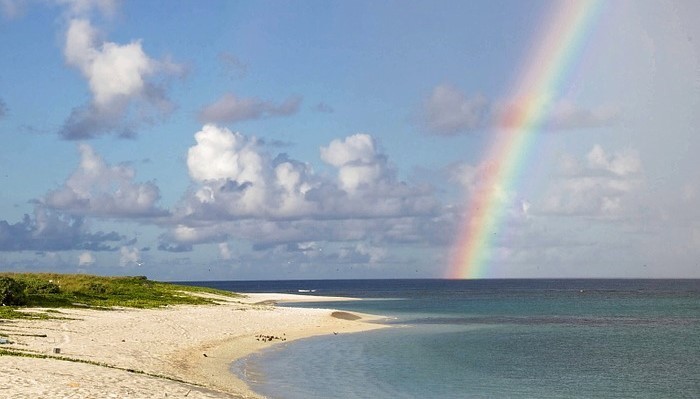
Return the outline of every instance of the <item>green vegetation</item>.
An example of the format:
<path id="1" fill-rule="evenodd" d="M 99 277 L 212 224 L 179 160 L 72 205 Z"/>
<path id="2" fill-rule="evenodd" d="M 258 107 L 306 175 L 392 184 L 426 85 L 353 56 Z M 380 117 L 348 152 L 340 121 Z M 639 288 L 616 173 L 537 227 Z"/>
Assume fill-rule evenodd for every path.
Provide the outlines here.
<path id="1" fill-rule="evenodd" d="M 0 309 L 0 319 L 15 318 L 46 318 L 51 316 L 46 313 L 28 313 L 17 311 L 23 307 L 62 308 L 81 307 L 104 309 L 115 307 L 152 308 L 168 305 L 188 304 L 192 305 L 216 303 L 213 299 L 196 295 L 200 293 L 209 293 L 232 297 L 238 297 L 234 293 L 200 287 L 183 286 L 167 283 L 152 281 L 143 276 L 129 277 L 106 277 L 76 274 L 28 273 L 0 273 L 0 297 L 3 305 Z"/>
<path id="2" fill-rule="evenodd" d="M 8 277 L 0 276 L 0 305 L 4 306 L 13 305 L 22 305 L 26 303 L 25 289 L 23 285 L 14 279 Z"/>

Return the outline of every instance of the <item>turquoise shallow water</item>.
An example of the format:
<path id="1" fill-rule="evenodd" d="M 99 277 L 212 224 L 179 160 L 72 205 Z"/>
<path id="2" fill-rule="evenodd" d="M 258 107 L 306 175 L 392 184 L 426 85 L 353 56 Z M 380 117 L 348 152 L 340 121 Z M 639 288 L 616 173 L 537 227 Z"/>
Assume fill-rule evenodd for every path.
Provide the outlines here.
<path id="1" fill-rule="evenodd" d="M 366 333 L 320 337 L 289 343 L 235 362 L 231 372 L 248 375 L 252 388 L 271 398 L 426 398 L 700 398 L 700 282 L 696 280 L 499 280 L 445 282 L 440 280 L 380 280 L 375 281 L 325 281 L 263 283 L 271 285 L 256 290 L 293 292 L 299 289 L 315 289 L 319 295 L 344 295 L 367 298 L 359 302 L 302 305 L 331 307 L 387 315 L 393 328 Z"/>

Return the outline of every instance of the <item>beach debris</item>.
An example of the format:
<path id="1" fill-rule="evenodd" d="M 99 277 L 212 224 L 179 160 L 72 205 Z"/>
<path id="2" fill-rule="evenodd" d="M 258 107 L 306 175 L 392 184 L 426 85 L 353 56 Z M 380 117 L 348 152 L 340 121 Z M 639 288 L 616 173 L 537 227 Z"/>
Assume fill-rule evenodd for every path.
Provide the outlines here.
<path id="1" fill-rule="evenodd" d="M 0 344 L 6 344 L 10 343 L 8 339 L 4 338 L 0 338 Z"/>
<path id="2" fill-rule="evenodd" d="M 255 336 L 255 337 L 257 341 L 268 342 L 270 342 L 274 340 L 285 341 L 287 340 L 283 333 L 283 337 L 282 337 L 270 335 L 259 334 Z"/>
<path id="3" fill-rule="evenodd" d="M 59 354 L 61 353 L 61 349 L 57 347 L 54 347 L 53 349 L 53 353 L 55 354 Z"/>
<path id="4" fill-rule="evenodd" d="M 204 358 L 205 357 L 207 357 L 209 356 L 205 353 L 203 353 Z"/>
<path id="5" fill-rule="evenodd" d="M 338 335 L 338 332 L 333 332 L 334 335 Z"/>

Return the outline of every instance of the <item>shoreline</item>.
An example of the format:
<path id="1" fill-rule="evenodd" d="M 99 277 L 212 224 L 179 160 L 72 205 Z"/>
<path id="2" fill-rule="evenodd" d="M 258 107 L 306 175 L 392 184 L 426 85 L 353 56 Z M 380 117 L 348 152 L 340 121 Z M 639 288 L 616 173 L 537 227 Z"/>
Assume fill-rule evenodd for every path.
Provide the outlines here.
<path id="1" fill-rule="evenodd" d="M 51 357 L 59 356 L 68 360 L 0 356 L 0 370 L 6 378 L 0 384 L 0 394 L 18 398 L 57 397 L 108 397 L 157 398 L 168 397 L 209 398 L 262 398 L 229 369 L 236 360 L 279 343 L 313 336 L 359 332 L 387 327 L 373 322 L 383 319 L 379 316 L 336 311 L 332 309 L 290 308 L 273 306 L 280 302 L 355 300 L 351 298 L 340 298 L 287 294 L 246 294 L 241 299 L 213 295 L 218 305 L 170 306 L 154 309 L 120 309 L 108 310 L 80 309 L 59 309 L 55 315 L 61 319 L 37 320 L 0 320 L 0 332 L 7 335 L 12 344 L 2 344 L 0 348 Z M 349 316 L 356 315 L 361 319 L 351 321 Z M 53 354 L 54 348 L 59 348 L 61 354 Z"/>

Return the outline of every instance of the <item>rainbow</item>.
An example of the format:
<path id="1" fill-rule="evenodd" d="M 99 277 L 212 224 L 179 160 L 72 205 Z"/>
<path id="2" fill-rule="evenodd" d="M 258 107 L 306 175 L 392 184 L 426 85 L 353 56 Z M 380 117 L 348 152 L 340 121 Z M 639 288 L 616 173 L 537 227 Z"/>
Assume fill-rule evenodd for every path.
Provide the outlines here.
<path id="1" fill-rule="evenodd" d="M 483 278 L 486 274 L 486 269 L 494 248 L 493 241 L 498 235 L 507 208 L 503 199 L 504 192 L 515 187 L 534 138 L 541 127 L 547 111 L 558 91 L 565 83 L 581 51 L 586 34 L 590 31 L 602 7 L 603 0 L 553 1 L 554 9 L 541 30 L 535 37 L 533 51 L 529 52 L 523 69 L 512 89 L 509 103 L 519 105 L 498 116 L 496 138 L 487 154 L 481 188 L 472 197 L 468 212 L 453 250 L 451 263 L 446 278 Z"/>

